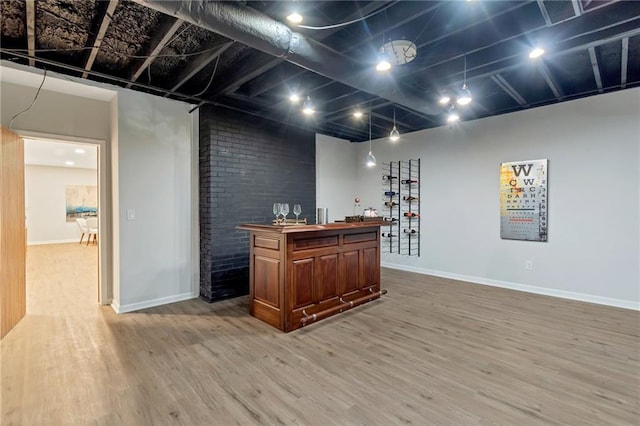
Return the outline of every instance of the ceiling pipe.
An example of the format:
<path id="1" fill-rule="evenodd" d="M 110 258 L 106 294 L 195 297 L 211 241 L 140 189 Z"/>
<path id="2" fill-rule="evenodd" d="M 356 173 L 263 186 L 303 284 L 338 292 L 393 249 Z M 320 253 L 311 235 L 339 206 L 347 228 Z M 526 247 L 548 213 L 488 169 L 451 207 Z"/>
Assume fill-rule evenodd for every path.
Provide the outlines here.
<path id="1" fill-rule="evenodd" d="M 381 81 L 385 76 L 375 75 L 371 64 L 357 64 L 351 58 L 299 33 L 292 31 L 288 26 L 238 2 L 212 2 L 204 0 L 191 1 L 133 0 L 137 3 L 174 17 L 179 18 L 198 26 L 244 44 L 250 47 L 280 58 L 320 75 L 419 112 L 430 115 L 436 115 L 442 112 L 440 107 L 433 104 L 432 100 L 418 95 L 412 91 L 404 90 L 389 81 Z"/>

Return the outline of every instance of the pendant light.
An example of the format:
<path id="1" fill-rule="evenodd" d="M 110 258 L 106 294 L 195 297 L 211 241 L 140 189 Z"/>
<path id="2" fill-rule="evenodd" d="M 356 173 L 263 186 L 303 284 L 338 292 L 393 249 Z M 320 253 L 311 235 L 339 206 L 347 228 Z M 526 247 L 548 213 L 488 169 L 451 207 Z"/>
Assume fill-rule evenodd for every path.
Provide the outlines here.
<path id="1" fill-rule="evenodd" d="M 376 165 L 376 159 L 372 152 L 371 130 L 371 111 L 369 114 L 369 150 L 366 163 L 367 167 L 375 167 Z"/>
<path id="2" fill-rule="evenodd" d="M 458 121 L 459 121 L 460 117 L 456 110 L 454 105 L 452 104 L 451 103 L 447 117 L 447 122 L 452 124 Z"/>
<path id="3" fill-rule="evenodd" d="M 302 112 L 306 115 L 312 115 L 315 111 L 315 109 L 313 104 L 309 96 L 307 96 L 305 102 L 304 100 Z"/>
<path id="4" fill-rule="evenodd" d="M 460 94 L 457 99 L 457 103 L 462 106 L 467 105 L 472 102 L 472 97 L 470 92 L 466 83 L 467 65 L 466 58 L 466 54 L 464 57 L 464 72 L 463 83 Z"/>
<path id="5" fill-rule="evenodd" d="M 397 129 L 396 125 L 396 121 L 395 106 L 394 107 L 394 111 L 393 115 L 394 119 L 394 123 L 393 128 L 390 133 L 389 137 L 392 142 L 395 142 L 399 140 L 400 136 L 399 132 Z"/>

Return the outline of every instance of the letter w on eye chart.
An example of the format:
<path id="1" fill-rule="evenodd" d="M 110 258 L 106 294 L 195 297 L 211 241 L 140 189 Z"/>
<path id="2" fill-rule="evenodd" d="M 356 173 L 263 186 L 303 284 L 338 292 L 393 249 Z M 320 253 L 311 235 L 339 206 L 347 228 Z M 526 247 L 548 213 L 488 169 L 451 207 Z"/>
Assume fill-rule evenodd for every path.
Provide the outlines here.
<path id="1" fill-rule="evenodd" d="M 547 159 L 536 160 L 501 163 L 500 170 L 500 230 L 502 239 L 509 239 L 547 242 Z"/>

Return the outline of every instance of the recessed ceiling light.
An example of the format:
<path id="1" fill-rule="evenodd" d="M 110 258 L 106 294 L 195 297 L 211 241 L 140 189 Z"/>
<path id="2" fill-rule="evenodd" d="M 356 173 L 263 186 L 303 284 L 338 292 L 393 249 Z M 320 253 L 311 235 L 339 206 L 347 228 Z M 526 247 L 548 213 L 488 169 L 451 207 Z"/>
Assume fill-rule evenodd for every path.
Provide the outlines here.
<path id="1" fill-rule="evenodd" d="M 539 47 L 535 47 L 529 54 L 529 58 L 532 59 L 534 59 L 539 57 L 543 55 L 545 52 L 545 50 Z"/>
<path id="2" fill-rule="evenodd" d="M 356 110 L 355 112 L 354 110 L 353 116 L 356 118 L 361 118 L 363 116 L 363 112 L 358 110 Z"/>
<path id="3" fill-rule="evenodd" d="M 86 151 L 84 149 L 78 148 L 74 150 L 75 153 L 80 154 L 84 154 Z"/>
<path id="4" fill-rule="evenodd" d="M 451 99 L 449 96 L 445 95 L 444 95 L 439 99 L 439 103 L 442 105 L 445 105 L 450 103 Z"/>
<path id="5" fill-rule="evenodd" d="M 75 163 L 72 161 L 67 161 L 66 160 L 65 165 L 69 166 L 73 166 Z"/>
<path id="6" fill-rule="evenodd" d="M 389 62 L 386 59 L 380 60 L 376 66 L 376 70 L 380 72 L 382 72 L 387 71 L 391 69 L 391 63 Z"/>
<path id="7" fill-rule="evenodd" d="M 289 96 L 289 100 L 294 103 L 296 103 L 300 101 L 300 96 L 297 94 L 294 93 Z"/>
<path id="8" fill-rule="evenodd" d="M 303 21 L 303 17 L 298 13 L 296 12 L 294 12 L 292 13 L 286 17 L 287 20 L 293 23 L 298 24 L 302 22 Z"/>

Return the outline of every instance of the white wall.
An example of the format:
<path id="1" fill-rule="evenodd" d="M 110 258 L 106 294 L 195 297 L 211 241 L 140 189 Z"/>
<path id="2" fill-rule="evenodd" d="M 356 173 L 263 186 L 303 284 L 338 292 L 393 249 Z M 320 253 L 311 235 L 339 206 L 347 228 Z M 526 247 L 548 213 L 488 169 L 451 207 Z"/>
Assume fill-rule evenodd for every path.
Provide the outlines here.
<path id="1" fill-rule="evenodd" d="M 197 199 L 192 198 L 193 186 L 198 184 L 191 169 L 198 164 L 192 157 L 192 150 L 197 148 L 198 136 L 192 125 L 193 116 L 188 113 L 190 106 L 183 103 L 112 86 L 87 81 L 86 84 L 110 90 L 113 96 L 106 100 L 97 100 L 72 95 L 72 93 L 87 93 L 85 80 L 75 84 L 70 77 L 59 78 L 64 84 L 51 84 L 58 89 L 63 86 L 71 89 L 66 92 L 48 91 L 49 83 L 57 76 L 50 72 L 39 97 L 32 109 L 14 121 L 13 129 L 64 136 L 106 140 L 106 149 L 99 154 L 107 160 L 108 172 L 103 180 L 111 205 L 106 224 L 112 234 L 107 250 L 110 256 L 107 263 L 113 308 L 120 313 L 198 296 L 198 270 L 194 270 L 192 247 L 197 227 L 192 218 L 192 210 L 197 208 Z M 1 124 L 8 127 L 11 117 L 30 103 L 36 93 L 36 88 L 1 81 Z M 3 62 L 2 65 L 32 74 L 33 69 Z M 136 221 L 126 221 L 126 209 L 136 209 Z"/>
<path id="2" fill-rule="evenodd" d="M 80 231 L 75 221 L 71 222 L 66 222 L 65 186 L 70 185 L 86 185 L 97 186 L 97 169 L 92 169 L 30 165 L 25 165 L 25 194 L 28 237 L 28 244 L 40 244 L 66 242 L 78 242 L 80 237 Z"/>
<path id="3" fill-rule="evenodd" d="M 60 135 L 106 140 L 110 140 L 109 119 L 109 106 L 108 102 L 85 98 L 46 90 L 46 82 L 37 100 L 29 111 L 16 118 L 11 128 Z M 37 88 L 23 86 L 2 81 L 0 87 L 2 92 L 0 114 L 2 125 L 8 127 L 12 117 L 29 106 L 34 98 Z"/>
<path id="4" fill-rule="evenodd" d="M 383 265 L 475 282 L 636 309 L 640 308 L 640 171 L 640 88 L 622 91 L 460 124 L 454 128 L 447 126 L 403 135 L 400 142 L 392 144 L 387 140 L 374 141 L 373 151 L 379 162 L 421 157 L 421 254 L 420 258 L 386 254 L 382 256 Z M 499 166 L 501 162 L 538 159 L 549 159 L 549 239 L 548 243 L 504 240 L 500 239 L 499 222 Z M 374 203 L 381 208 L 380 183 L 380 166 L 372 170 L 356 162 L 363 204 Z M 368 150 L 366 144 L 358 144 L 358 159 L 364 159 Z M 533 261 L 534 271 L 524 270 L 525 260 Z M 327 172 L 324 168 L 318 172 L 322 179 Z"/>
<path id="5" fill-rule="evenodd" d="M 316 134 L 316 204 L 317 208 L 327 207 L 329 215 L 328 221 L 331 222 L 354 214 L 354 199 L 358 196 L 357 167 L 356 167 L 358 147 L 348 141 L 324 135 Z M 362 214 L 361 207 L 356 214 Z"/>
<path id="6" fill-rule="evenodd" d="M 120 309 L 127 310 L 141 306 L 151 300 L 163 302 L 194 297 L 191 280 L 191 161 L 191 117 L 188 104 L 172 101 L 135 92 L 122 90 L 118 95 L 118 136 L 117 149 L 118 173 L 118 202 L 120 263 L 119 300 Z M 134 210 L 136 219 L 127 221 L 127 210 Z"/>

